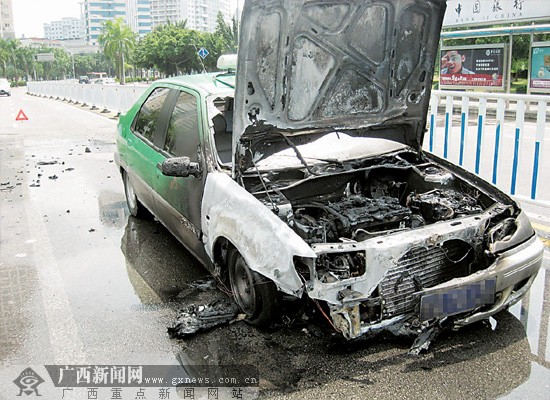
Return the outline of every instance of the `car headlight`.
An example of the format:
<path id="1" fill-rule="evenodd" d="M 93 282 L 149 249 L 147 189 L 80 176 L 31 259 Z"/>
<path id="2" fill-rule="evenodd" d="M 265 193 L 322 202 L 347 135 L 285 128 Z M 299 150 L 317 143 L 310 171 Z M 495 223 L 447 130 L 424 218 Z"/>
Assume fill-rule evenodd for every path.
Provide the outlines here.
<path id="1" fill-rule="evenodd" d="M 508 218 L 500 222 L 489 230 L 487 233 L 489 251 L 492 253 L 498 253 L 507 250 L 524 242 L 534 235 L 534 231 L 528 218 L 522 210 L 516 218 Z"/>

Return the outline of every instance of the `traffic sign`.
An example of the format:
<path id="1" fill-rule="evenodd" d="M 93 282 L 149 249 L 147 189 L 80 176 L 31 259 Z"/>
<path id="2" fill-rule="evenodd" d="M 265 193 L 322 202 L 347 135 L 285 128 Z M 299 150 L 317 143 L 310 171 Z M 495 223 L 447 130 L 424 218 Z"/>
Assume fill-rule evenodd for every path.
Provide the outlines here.
<path id="1" fill-rule="evenodd" d="M 202 59 L 205 59 L 208 55 L 209 54 L 208 50 L 203 47 L 199 49 L 198 54 Z"/>

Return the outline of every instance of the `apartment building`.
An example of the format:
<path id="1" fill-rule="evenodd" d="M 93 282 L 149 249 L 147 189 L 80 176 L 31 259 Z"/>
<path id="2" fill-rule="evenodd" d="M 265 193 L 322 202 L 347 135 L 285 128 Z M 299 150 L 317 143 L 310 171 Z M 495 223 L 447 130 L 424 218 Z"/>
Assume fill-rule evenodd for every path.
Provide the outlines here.
<path id="1" fill-rule="evenodd" d="M 231 19 L 233 15 L 230 0 L 151 0 L 151 11 L 153 27 L 171 22 L 187 21 L 187 28 L 202 31 L 211 32 L 215 31 L 217 14 L 220 10 L 228 23 Z"/>
<path id="2" fill-rule="evenodd" d="M 54 21 L 44 24 L 44 38 L 54 40 L 75 40 L 84 39 L 86 36 L 85 22 L 83 19 L 71 18 L 63 18 L 59 21 Z"/>
<path id="3" fill-rule="evenodd" d="M 151 31 L 152 27 L 150 0 L 84 0 L 83 5 L 83 14 L 85 23 L 86 35 L 86 39 L 90 44 L 95 44 L 102 30 L 103 24 L 107 21 L 122 17 L 132 30 L 140 36 L 143 36 Z"/>
<path id="4" fill-rule="evenodd" d="M 5 39 L 15 39 L 15 32 L 13 18 L 13 13 L 12 0 L 0 0 L 0 38 Z"/>

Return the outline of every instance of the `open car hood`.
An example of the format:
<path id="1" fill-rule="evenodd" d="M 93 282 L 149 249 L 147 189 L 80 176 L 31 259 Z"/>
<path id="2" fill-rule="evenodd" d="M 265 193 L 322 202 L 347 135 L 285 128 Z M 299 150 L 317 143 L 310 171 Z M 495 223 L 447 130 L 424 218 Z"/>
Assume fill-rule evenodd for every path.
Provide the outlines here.
<path id="1" fill-rule="evenodd" d="M 361 130 L 360 135 L 383 137 L 419 148 L 423 137 L 441 26 L 446 6 L 445 0 L 251 0 L 246 0 L 242 16 L 235 99 L 234 144 L 245 138 L 256 140 L 269 129 L 281 132 L 332 130 Z"/>

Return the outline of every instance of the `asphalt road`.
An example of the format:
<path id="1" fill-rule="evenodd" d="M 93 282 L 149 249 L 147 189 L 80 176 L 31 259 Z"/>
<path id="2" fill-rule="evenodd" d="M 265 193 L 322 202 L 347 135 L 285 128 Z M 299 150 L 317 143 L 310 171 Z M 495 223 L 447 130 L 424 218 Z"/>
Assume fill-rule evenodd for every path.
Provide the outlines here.
<path id="1" fill-rule="evenodd" d="M 111 364 L 203 364 L 253 364 L 260 369 L 261 397 L 299 399 L 321 398 L 374 399 L 549 399 L 550 387 L 550 254 L 546 247 L 544 266 L 527 298 L 507 312 L 502 313 L 489 323 L 482 323 L 440 336 L 427 353 L 417 357 L 406 355 L 411 341 L 385 337 L 346 342 L 329 332 L 321 320 L 295 321 L 270 332 L 262 332 L 239 321 L 184 340 L 169 339 L 166 330 L 183 306 L 223 296 L 218 290 L 202 292 L 188 285 L 208 274 L 158 222 L 129 218 L 121 180 L 112 161 L 116 122 L 104 115 L 58 101 L 28 96 L 19 88 L 10 98 L 0 98 L 0 399 L 18 399 L 19 388 L 12 382 L 28 366 L 44 377 L 44 364 L 80 365 Z M 43 399 L 89 399 L 85 388 L 64 392 L 47 381 L 39 387 Z M 528 205 L 547 244 L 550 233 L 547 209 Z M 124 388 L 121 399 L 137 399 L 137 388 Z M 145 399 L 161 399 L 157 388 L 144 389 Z M 99 388 L 99 399 L 113 399 L 110 388 Z M 20 108 L 30 120 L 14 121 Z M 184 397 L 172 387 L 171 398 Z"/>

